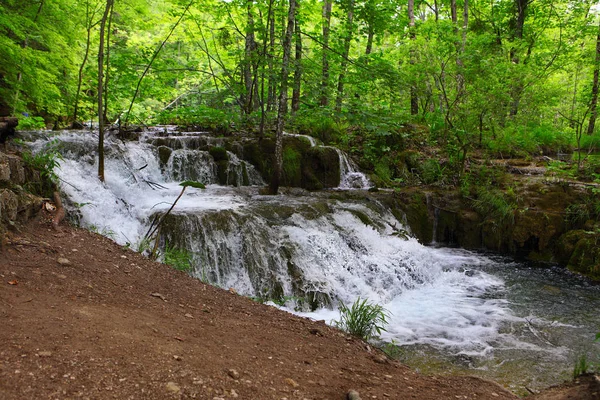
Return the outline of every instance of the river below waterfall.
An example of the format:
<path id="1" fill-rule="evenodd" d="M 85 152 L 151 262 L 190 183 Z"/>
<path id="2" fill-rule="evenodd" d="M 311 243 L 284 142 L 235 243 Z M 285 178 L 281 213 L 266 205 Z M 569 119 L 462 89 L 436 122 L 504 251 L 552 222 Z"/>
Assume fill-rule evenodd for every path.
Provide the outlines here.
<path id="1" fill-rule="evenodd" d="M 366 191 L 333 189 L 314 193 L 289 188 L 277 196 L 260 195 L 261 177 L 241 154 L 227 153 L 227 179 L 240 187 L 217 185 L 218 169 L 211 152 L 189 146 L 190 135 L 181 136 L 170 151 L 168 160 L 162 158 L 151 131 L 136 141 L 125 142 L 107 138 L 106 183 L 98 182 L 95 152 L 96 137 L 88 132 L 62 132 L 49 137 L 27 135 L 34 151 L 42 151 L 51 143 L 63 155 L 57 172 L 63 194 L 67 197 L 71 216 L 77 216 L 80 224 L 133 248 L 139 245 L 154 216 L 165 212 L 182 190 L 179 181 L 189 178 L 207 183 L 207 190 L 189 188 L 161 229 L 161 247 L 168 245 L 186 249 L 192 257 L 193 276 L 226 289 L 233 287 L 238 293 L 265 301 L 274 301 L 288 311 L 330 322 L 340 317 L 335 308 L 341 300 L 348 305 L 360 297 L 383 305 L 390 313 L 389 324 L 381 339 L 399 345 L 397 355 L 402 361 L 424 372 L 463 372 L 493 379 L 522 394 L 526 388 L 536 390 L 569 378 L 577 358 L 585 353 L 592 362 L 600 347 L 592 341 L 600 326 L 600 288 L 559 268 L 539 268 L 496 256 L 452 248 L 426 247 L 410 236 L 410 228 Z M 341 173 L 359 175 L 355 170 L 348 171 L 348 164 Z M 218 139 L 206 137 L 203 143 L 213 140 L 220 145 Z M 343 175 L 339 181 L 348 184 Z"/>

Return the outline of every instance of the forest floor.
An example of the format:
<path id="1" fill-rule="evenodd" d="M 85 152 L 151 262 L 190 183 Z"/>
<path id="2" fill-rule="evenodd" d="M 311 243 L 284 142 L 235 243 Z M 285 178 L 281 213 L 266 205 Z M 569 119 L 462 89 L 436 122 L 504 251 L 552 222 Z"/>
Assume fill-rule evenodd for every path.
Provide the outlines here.
<path id="1" fill-rule="evenodd" d="M 11 235 L 0 256 L 0 399 L 174 399 L 187 398 L 210 399 L 346 399 L 350 390 L 356 390 L 363 399 L 513 399 L 517 397 L 493 382 L 465 376 L 423 376 L 388 358 L 380 351 L 323 323 L 298 317 L 238 295 L 234 292 L 213 287 L 165 265 L 154 262 L 101 236 L 78 228 L 63 226 L 60 232 L 52 230 L 50 222 L 42 216 Z M 564 387 L 534 399 L 599 399 L 598 381 L 593 376 L 572 387 Z"/>

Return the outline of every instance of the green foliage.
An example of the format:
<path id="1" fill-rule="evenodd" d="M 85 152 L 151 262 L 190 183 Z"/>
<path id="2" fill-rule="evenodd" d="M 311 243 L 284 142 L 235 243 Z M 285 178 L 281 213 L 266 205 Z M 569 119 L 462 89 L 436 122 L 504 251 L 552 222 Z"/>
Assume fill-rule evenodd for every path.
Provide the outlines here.
<path id="1" fill-rule="evenodd" d="M 472 203 L 473 208 L 481 215 L 500 224 L 507 223 L 513 223 L 517 205 L 507 198 L 505 194 L 498 190 L 487 187 L 481 187 L 477 193 L 477 198 Z"/>
<path id="2" fill-rule="evenodd" d="M 19 123 L 18 128 L 20 130 L 34 130 L 45 129 L 46 125 L 44 119 L 41 117 L 27 117 L 19 119 Z"/>
<path id="3" fill-rule="evenodd" d="M 573 370 L 573 379 L 586 374 L 591 370 L 592 366 L 588 361 L 586 356 L 587 355 L 583 354 L 578 357 Z"/>
<path id="4" fill-rule="evenodd" d="M 385 326 L 389 317 L 388 311 L 379 305 L 370 303 L 366 298 L 362 300 L 358 298 L 349 309 L 344 303 L 340 303 L 339 310 L 341 314 L 339 321 L 334 321 L 336 327 L 364 340 L 369 340 L 385 331 Z"/>
<path id="5" fill-rule="evenodd" d="M 206 188 L 205 185 L 199 182 L 195 181 L 184 181 L 180 183 L 179 186 L 186 187 L 191 187 L 199 189 L 204 189 Z"/>
<path id="6" fill-rule="evenodd" d="M 40 173 L 41 182 L 37 183 L 33 181 L 28 182 L 28 189 L 33 192 L 46 197 L 51 197 L 54 190 L 59 180 L 56 174 L 55 169 L 60 166 L 60 162 L 63 158 L 59 152 L 60 143 L 55 140 L 50 142 L 41 150 L 34 154 L 30 150 L 23 151 L 22 156 L 24 162 L 26 166 Z"/>
<path id="7" fill-rule="evenodd" d="M 426 184 L 431 184 L 439 182 L 439 183 L 443 183 L 445 172 L 445 167 L 442 166 L 438 160 L 433 159 L 429 159 L 422 163 L 419 172 L 422 182 Z"/>
<path id="8" fill-rule="evenodd" d="M 551 126 L 547 125 L 532 125 L 526 126 L 512 125 L 502 130 L 496 138 L 490 138 L 486 139 L 486 146 L 494 155 L 507 157 L 525 157 L 529 154 L 537 155 L 542 154 L 553 155 L 557 153 L 570 151 L 573 146 L 572 138 L 569 134 L 562 132 Z"/>
<path id="9" fill-rule="evenodd" d="M 303 110 L 299 112 L 290 120 L 289 125 L 296 132 L 317 138 L 326 144 L 338 142 L 342 137 L 346 136 L 348 126 L 344 123 L 337 122 L 332 116 L 329 110 L 317 109 L 318 110 Z"/>
<path id="10" fill-rule="evenodd" d="M 401 347 L 397 344 L 395 340 L 391 339 L 393 340 L 390 342 L 386 342 L 381 346 L 381 350 L 390 358 L 394 360 L 398 360 L 403 356 L 403 352 Z"/>
<path id="11" fill-rule="evenodd" d="M 301 176 L 301 155 L 296 149 L 289 147 L 285 147 L 282 154 L 283 162 L 283 172 L 285 179 L 289 184 L 298 185 L 300 184 Z"/>
<path id="12" fill-rule="evenodd" d="M 93 232 L 100 235 L 111 239 L 114 240 L 116 239 L 116 233 L 112 230 L 104 226 L 104 227 L 97 226 L 92 224 L 87 227 L 89 231 Z"/>
<path id="13" fill-rule="evenodd" d="M 192 256 L 189 251 L 171 246 L 167 242 L 163 251 L 163 262 L 168 265 L 180 271 L 186 272 L 190 272 L 193 268 L 192 263 Z"/>
<path id="14" fill-rule="evenodd" d="M 156 118 L 156 123 L 161 124 L 172 124 L 184 126 L 190 126 L 199 129 L 205 129 L 219 133 L 229 133 L 234 122 L 236 120 L 235 115 L 225 110 L 218 109 L 202 105 L 197 106 L 181 107 L 170 110 L 166 110 L 160 113 Z"/>

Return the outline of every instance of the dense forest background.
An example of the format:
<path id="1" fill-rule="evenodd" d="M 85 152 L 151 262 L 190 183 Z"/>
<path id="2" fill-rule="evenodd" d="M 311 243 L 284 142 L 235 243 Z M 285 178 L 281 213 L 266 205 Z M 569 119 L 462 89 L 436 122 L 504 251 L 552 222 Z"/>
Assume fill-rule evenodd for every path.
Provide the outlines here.
<path id="1" fill-rule="evenodd" d="M 596 127 L 600 60 L 600 13 L 594 1 L 504 0 L 487 1 L 299 0 L 218 1 L 214 0 L 0 0 L 0 114 L 22 117 L 22 127 L 40 125 L 66 127 L 77 121 L 97 121 L 122 125 L 170 123 L 206 128 L 225 134 L 236 131 L 269 135 L 284 129 L 311 135 L 360 155 L 362 166 L 375 172 L 383 183 L 394 184 L 411 178 L 396 166 L 418 164 L 407 148 L 423 146 L 439 149 L 437 160 L 427 165 L 421 180 L 459 179 L 470 154 L 479 152 L 502 157 L 548 155 L 553 156 L 577 149 L 586 154 L 600 149 L 600 136 Z M 588 177 L 599 178 L 593 169 Z"/>

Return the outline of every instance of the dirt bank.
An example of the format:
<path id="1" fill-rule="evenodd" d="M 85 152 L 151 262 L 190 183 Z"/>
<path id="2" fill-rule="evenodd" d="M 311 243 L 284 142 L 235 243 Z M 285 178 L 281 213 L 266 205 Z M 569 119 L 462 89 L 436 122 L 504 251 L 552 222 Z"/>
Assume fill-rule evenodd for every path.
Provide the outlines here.
<path id="1" fill-rule="evenodd" d="M 60 233 L 52 230 L 49 220 L 40 218 L 31 222 L 19 233 L 12 233 L 0 257 L 0 399 L 65 399 L 78 398 L 157 399 L 180 398 L 221 399 L 345 399 L 348 391 L 354 389 L 365 399 L 516 399 L 514 395 L 493 383 L 470 377 L 431 377 L 418 375 L 406 367 L 387 359 L 381 352 L 324 324 L 297 317 L 218 288 L 212 287 L 164 265 L 153 262 L 100 236 L 80 229 L 65 226 Z"/>

